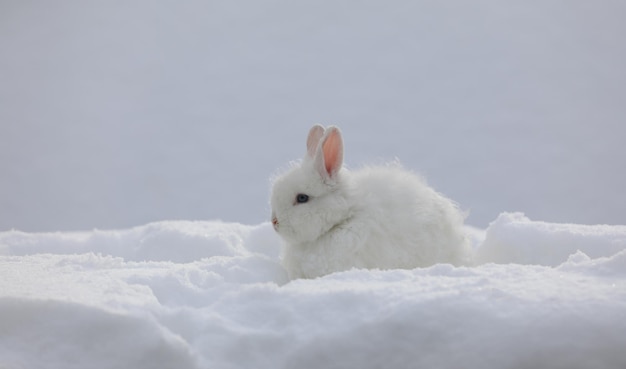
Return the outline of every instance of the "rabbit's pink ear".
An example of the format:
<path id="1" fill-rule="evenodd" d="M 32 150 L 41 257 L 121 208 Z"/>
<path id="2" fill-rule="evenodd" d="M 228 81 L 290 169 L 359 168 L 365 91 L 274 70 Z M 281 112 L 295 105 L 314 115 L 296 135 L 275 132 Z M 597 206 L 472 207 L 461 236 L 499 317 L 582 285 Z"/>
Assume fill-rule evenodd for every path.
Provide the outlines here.
<path id="1" fill-rule="evenodd" d="M 330 178 L 333 179 L 342 166 L 343 160 L 343 143 L 340 130 L 337 127 L 331 126 L 326 131 L 322 139 L 321 144 L 317 151 L 315 159 L 316 168 L 322 177 L 326 179 Z"/>
<path id="2" fill-rule="evenodd" d="M 308 135 L 307 142 L 307 152 L 309 157 L 313 158 L 316 152 L 318 144 L 320 140 L 324 134 L 325 128 L 320 125 L 316 123 L 311 129 Z"/>

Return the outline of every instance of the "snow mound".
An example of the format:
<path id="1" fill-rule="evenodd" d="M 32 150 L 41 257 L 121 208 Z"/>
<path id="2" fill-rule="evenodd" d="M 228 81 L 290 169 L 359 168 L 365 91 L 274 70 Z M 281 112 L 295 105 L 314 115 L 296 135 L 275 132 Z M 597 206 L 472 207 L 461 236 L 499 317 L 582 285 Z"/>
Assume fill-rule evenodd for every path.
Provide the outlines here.
<path id="1" fill-rule="evenodd" d="M 278 258 L 279 246 L 272 230 L 266 226 L 247 226 L 235 223 L 178 221 L 164 221 L 124 230 L 81 232 L 27 233 L 18 231 L 0 232 L 0 254 L 11 255 L 25 255 L 41 253 L 68 254 L 92 252 L 121 257 L 126 260 L 139 261 L 159 261 L 188 262 L 207 257 L 224 256 L 228 257 L 245 255 L 251 252 L 261 253 L 273 258 Z"/>
<path id="2" fill-rule="evenodd" d="M 9 369 L 16 368 L 112 368 L 121 362 L 125 368 L 161 368 L 190 367 L 194 366 L 194 359 L 186 342 L 179 337 L 165 330 L 155 320 L 130 314 L 118 314 L 100 309 L 63 301 L 22 298 L 4 298 L 0 299 L 0 343 L 0 367 Z"/>
<path id="3" fill-rule="evenodd" d="M 485 263 L 475 267 L 456 267 L 445 264 L 414 270 L 352 270 L 312 280 L 288 281 L 279 260 L 280 244 L 269 223 L 255 226 L 216 222 L 159 222 L 126 230 L 36 234 L 14 231 L 0 233 L 0 368 L 252 368 L 348 368 L 465 367 L 626 368 L 626 252 L 624 227 L 562 225 L 533 222 L 519 214 L 503 214 L 484 232 L 469 228 L 479 259 Z"/>
<path id="4" fill-rule="evenodd" d="M 569 255 L 580 251 L 592 258 L 608 257 L 626 248 L 626 226 L 558 224 L 532 221 L 520 213 L 502 213 L 487 229 L 485 239 L 477 254 L 477 261 L 481 263 L 489 262 L 504 263 L 537 264 L 542 265 L 555 266 L 565 261 Z"/>

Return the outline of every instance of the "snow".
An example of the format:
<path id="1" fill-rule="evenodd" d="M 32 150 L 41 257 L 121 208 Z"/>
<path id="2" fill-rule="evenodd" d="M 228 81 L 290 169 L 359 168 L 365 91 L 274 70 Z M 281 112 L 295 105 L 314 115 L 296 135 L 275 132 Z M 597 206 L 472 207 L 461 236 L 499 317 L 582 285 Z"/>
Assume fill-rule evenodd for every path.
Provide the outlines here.
<path id="1" fill-rule="evenodd" d="M 503 213 L 492 223 L 486 234 L 486 238 L 477 255 L 478 262 L 517 263 L 556 266 L 563 262 L 567 256 L 580 251 L 593 258 L 608 257 L 626 248 L 626 226 L 552 224 L 544 222 L 531 221 L 521 213 Z"/>
<path id="2" fill-rule="evenodd" d="M 279 259 L 281 242 L 269 223 L 252 226 L 212 221 L 167 221 L 114 231 L 31 233 L 9 231 L 0 233 L 0 365 L 4 368 L 209 368 L 269 367 L 274 368 L 342 368 L 467 367 L 622 368 L 626 363 L 623 344 L 626 340 L 626 226 L 592 226 L 531 221 L 521 213 L 503 213 L 485 230 L 467 227 L 480 261 L 470 268 L 441 264 L 416 270 L 350 270 L 316 279 L 288 281 Z"/>

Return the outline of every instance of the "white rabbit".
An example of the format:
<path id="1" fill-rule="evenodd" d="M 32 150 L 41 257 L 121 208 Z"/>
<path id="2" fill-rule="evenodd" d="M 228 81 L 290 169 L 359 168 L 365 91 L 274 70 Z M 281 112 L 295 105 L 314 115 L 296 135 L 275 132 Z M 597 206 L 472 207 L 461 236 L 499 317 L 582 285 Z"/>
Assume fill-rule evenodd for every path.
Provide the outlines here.
<path id="1" fill-rule="evenodd" d="M 352 172 L 342 167 L 344 149 L 340 130 L 333 126 L 326 129 L 316 124 L 310 131 L 307 140 L 307 154 L 302 162 L 274 180 L 271 197 L 272 221 L 274 228 L 286 242 L 282 257 L 283 264 L 291 278 L 312 278 L 353 268 L 387 269 L 424 267 L 438 263 L 463 264 L 468 261 L 468 245 L 463 230 L 464 217 L 453 203 L 429 187 L 417 176 L 395 164 L 386 166 L 369 167 Z"/>

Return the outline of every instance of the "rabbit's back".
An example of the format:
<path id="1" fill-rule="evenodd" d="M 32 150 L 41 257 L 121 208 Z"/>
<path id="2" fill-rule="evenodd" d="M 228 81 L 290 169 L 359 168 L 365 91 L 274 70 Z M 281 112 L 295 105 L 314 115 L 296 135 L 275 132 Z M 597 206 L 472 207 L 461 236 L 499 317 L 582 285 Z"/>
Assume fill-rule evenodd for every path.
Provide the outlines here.
<path id="1" fill-rule="evenodd" d="M 369 167 L 351 173 L 350 185 L 354 198 L 354 222 L 363 224 L 355 227 L 364 229 L 368 234 L 367 240 L 363 247 L 363 257 L 368 259 L 372 267 L 385 268 L 403 268 L 422 267 L 442 262 L 462 265 L 467 257 L 467 244 L 463 230 L 463 216 L 454 203 L 429 187 L 422 178 L 396 165 L 389 166 Z"/>

